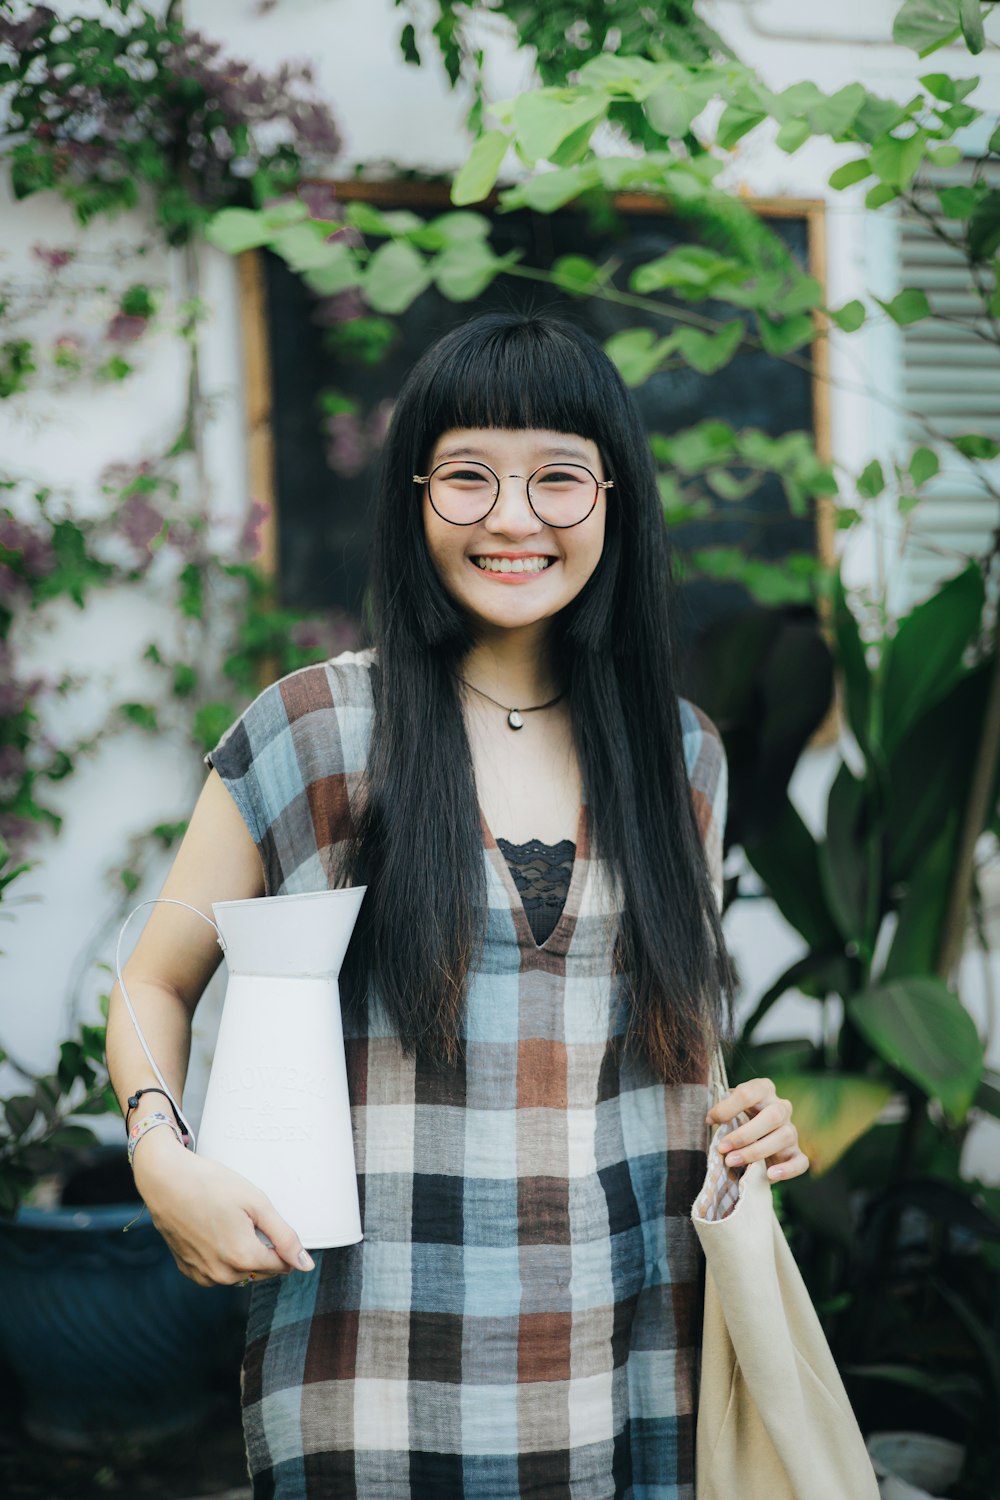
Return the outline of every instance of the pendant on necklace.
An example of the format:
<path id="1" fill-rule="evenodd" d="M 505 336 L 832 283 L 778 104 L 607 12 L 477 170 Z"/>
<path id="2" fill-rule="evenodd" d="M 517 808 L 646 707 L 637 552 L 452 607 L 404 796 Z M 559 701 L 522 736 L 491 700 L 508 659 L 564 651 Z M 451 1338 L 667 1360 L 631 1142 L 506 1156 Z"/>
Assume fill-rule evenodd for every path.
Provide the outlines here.
<path id="1" fill-rule="evenodd" d="M 516 708 L 512 708 L 508 711 L 507 720 L 509 727 L 513 730 L 519 730 L 523 727 L 524 721 L 520 712 Z"/>

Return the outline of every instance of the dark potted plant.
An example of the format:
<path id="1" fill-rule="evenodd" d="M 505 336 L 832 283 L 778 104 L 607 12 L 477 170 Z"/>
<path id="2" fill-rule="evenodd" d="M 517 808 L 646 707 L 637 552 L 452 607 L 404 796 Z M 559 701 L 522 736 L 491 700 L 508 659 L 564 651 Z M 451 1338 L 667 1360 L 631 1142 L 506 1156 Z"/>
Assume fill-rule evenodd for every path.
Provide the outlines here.
<path id="1" fill-rule="evenodd" d="M 80 1117 L 119 1112 L 104 1066 L 104 1025 L 84 1025 L 62 1045 L 54 1072 L 35 1074 L 0 1051 L 0 1060 L 19 1075 L 24 1088 L 4 1101 L 0 1139 L 0 1355 L 10 1367 L 20 1400 L 20 1421 L 29 1436 L 52 1447 L 95 1452 L 113 1445 L 153 1442 L 200 1425 L 211 1408 L 213 1376 L 229 1363 L 235 1385 L 245 1298 L 236 1288 L 200 1288 L 183 1276 L 136 1194 L 122 1145 L 102 1144 Z M 136 1374 L 136 1361 L 157 1372 L 154 1397 Z"/>

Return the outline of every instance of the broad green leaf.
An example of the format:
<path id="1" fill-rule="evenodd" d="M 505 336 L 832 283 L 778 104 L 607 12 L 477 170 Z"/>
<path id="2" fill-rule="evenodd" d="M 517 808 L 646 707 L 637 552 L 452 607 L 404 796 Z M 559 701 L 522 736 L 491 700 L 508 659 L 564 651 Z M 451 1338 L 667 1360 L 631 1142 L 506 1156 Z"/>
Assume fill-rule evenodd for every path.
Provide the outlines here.
<path id="1" fill-rule="evenodd" d="M 607 112 L 607 99 L 589 91 L 577 96 L 572 90 L 529 90 L 515 99 L 512 119 L 519 145 L 528 159 L 534 162 L 550 160 L 554 151 L 570 136 L 582 130 L 592 130 Z"/>
<path id="2" fill-rule="evenodd" d="M 765 476 L 759 474 L 752 474 L 742 480 L 725 468 L 711 468 L 705 471 L 705 480 L 716 495 L 724 500 L 732 502 L 741 501 L 760 488 Z"/>
<path id="3" fill-rule="evenodd" d="M 952 1123 L 961 1124 L 973 1100 L 982 1072 L 983 1047 L 974 1022 L 956 994 L 939 978 L 921 975 L 896 979 L 848 999 L 847 1016 L 883 1058 L 942 1105 Z"/>
<path id="4" fill-rule="evenodd" d="M 768 310 L 787 318 L 795 314 L 808 311 L 819 306 L 822 301 L 822 289 L 816 278 L 806 274 L 798 274 L 773 302 Z"/>
<path id="5" fill-rule="evenodd" d="M 826 839 L 819 847 L 819 868 L 828 907 L 845 942 L 861 942 L 870 949 L 874 942 L 870 894 L 873 881 L 877 886 L 880 849 L 872 827 L 873 809 L 869 784 L 854 777 L 846 763 L 841 763 L 829 793 L 826 823 Z"/>
<path id="6" fill-rule="evenodd" d="M 1000 444 L 980 434 L 971 433 L 955 437 L 950 440 L 953 446 L 964 456 L 970 459 L 987 461 L 996 458 L 1000 453 Z"/>
<path id="7" fill-rule="evenodd" d="M 813 133 L 828 135 L 835 139 L 843 136 L 850 128 L 866 101 L 866 91 L 861 83 L 852 83 L 841 88 L 831 95 L 818 101 L 808 109 L 808 120 Z"/>
<path id="8" fill-rule="evenodd" d="M 725 324 L 716 334 L 708 334 L 693 328 L 683 328 L 673 335 L 673 340 L 679 352 L 689 366 L 704 374 L 713 374 L 732 358 L 742 342 L 746 330 L 742 319 L 735 319 Z"/>
<path id="9" fill-rule="evenodd" d="M 769 317 L 762 313 L 758 313 L 758 324 L 761 342 L 768 353 L 779 356 L 793 351 L 810 342 L 815 335 L 815 328 L 811 317 L 804 313 L 777 320 Z"/>
<path id="10" fill-rule="evenodd" d="M 894 42 L 917 52 L 923 58 L 956 38 L 960 31 L 959 0 L 907 0 L 894 18 L 892 34 Z"/>
<path id="11" fill-rule="evenodd" d="M 951 145 L 945 145 L 929 149 L 927 153 L 929 160 L 935 165 L 941 167 L 952 167 L 962 160 L 962 152 L 958 147 Z"/>
<path id="12" fill-rule="evenodd" d="M 209 220 L 205 230 L 206 237 L 211 245 L 229 255 L 236 255 L 268 243 L 274 230 L 266 223 L 262 212 L 241 208 L 227 208 L 219 211 Z"/>
<path id="13" fill-rule="evenodd" d="M 342 245 L 328 245 L 323 229 L 317 224 L 307 222 L 288 227 L 276 233 L 270 241 L 270 248 L 283 259 L 292 271 L 298 273 L 322 269 L 338 259 L 336 252 L 349 248 Z"/>
<path id="14" fill-rule="evenodd" d="M 562 289 L 576 295 L 585 295 L 600 285 L 599 269 L 593 261 L 584 256 L 568 255 L 559 258 L 554 262 L 551 273 L 554 283 Z"/>
<path id="15" fill-rule="evenodd" d="M 872 175 L 872 167 L 866 158 L 848 161 L 833 171 L 828 180 L 829 186 L 834 190 L 839 191 Z"/>
<path id="16" fill-rule="evenodd" d="M 871 677 L 857 620 L 850 606 L 839 569 L 834 575 L 832 592 L 833 614 L 832 622 L 837 646 L 837 658 L 843 682 L 845 706 L 849 725 L 866 757 L 870 754 Z"/>
<path id="17" fill-rule="evenodd" d="M 480 295 L 505 268 L 519 258 L 520 251 L 498 258 L 489 245 L 480 240 L 465 240 L 457 243 L 440 253 L 431 264 L 431 272 L 435 283 L 442 294 L 451 300 L 459 302 L 472 300 Z"/>
<path id="18" fill-rule="evenodd" d="M 850 1146 L 875 1124 L 893 1092 L 891 1083 L 857 1075 L 812 1072 L 789 1074 L 775 1072 L 772 1076 L 779 1096 L 788 1098 L 793 1106 L 793 1116 L 801 1148 L 809 1159 L 813 1174 L 820 1175 L 832 1167 Z"/>
<path id="19" fill-rule="evenodd" d="M 646 99 L 644 107 L 646 116 L 655 131 L 667 138 L 681 138 L 689 131 L 694 120 L 705 108 L 716 92 L 714 79 L 699 80 L 685 71 L 684 76 L 658 89 Z"/>
<path id="20" fill-rule="evenodd" d="M 885 486 L 885 480 L 881 464 L 876 460 L 872 460 L 865 468 L 859 476 L 857 482 L 857 491 L 864 499 L 874 499 L 884 492 Z"/>
<path id="21" fill-rule="evenodd" d="M 967 231 L 969 256 L 978 263 L 991 258 L 1000 248 L 1000 190 L 993 189 L 980 199 L 970 217 Z"/>
<path id="22" fill-rule="evenodd" d="M 982 664 L 964 672 L 927 710 L 908 723 L 901 737 L 895 724 L 886 723 L 885 728 L 899 741 L 887 757 L 884 783 L 887 814 L 884 835 L 887 886 L 909 880 L 932 844 L 960 808 L 964 809 L 976 751 L 982 736 L 991 662 L 987 658 Z"/>
<path id="23" fill-rule="evenodd" d="M 969 218 L 981 196 L 971 187 L 960 185 L 952 187 L 940 187 L 935 190 L 943 213 L 947 218 L 962 219 Z"/>
<path id="24" fill-rule="evenodd" d="M 881 141 L 872 148 L 869 158 L 872 169 L 884 184 L 899 190 L 907 188 L 922 163 L 927 142 L 926 132 L 918 130 L 912 135 L 905 138 L 889 137 Z"/>
<path id="25" fill-rule="evenodd" d="M 829 309 L 829 315 L 836 324 L 844 331 L 850 333 L 856 331 L 864 324 L 866 316 L 865 308 L 859 300 L 853 299 L 839 309 Z"/>
<path id="26" fill-rule="evenodd" d="M 883 744 L 888 754 L 901 743 L 910 725 L 946 692 L 964 672 L 963 653 L 980 624 L 985 598 L 980 567 L 973 562 L 900 620 L 896 633 L 886 647 L 883 669 Z"/>
<path id="27" fill-rule="evenodd" d="M 318 267 L 303 272 L 303 279 L 309 288 L 320 296 L 333 296 L 352 287 L 360 285 L 364 277 L 364 273 L 351 247 L 341 241 L 325 246 L 326 258 Z"/>
<path id="28" fill-rule="evenodd" d="M 728 150 L 767 117 L 763 111 L 747 109 L 737 105 L 729 104 L 724 110 L 719 122 L 716 133 L 716 143 L 720 148 Z"/>
<path id="29" fill-rule="evenodd" d="M 460 206 L 480 201 L 488 196 L 495 184 L 501 166 L 510 144 L 509 136 L 503 130 L 492 130 L 487 132 L 475 142 L 468 160 L 459 171 L 452 186 L 451 197 L 453 203 Z"/>
<path id="30" fill-rule="evenodd" d="M 748 268 L 740 261 L 732 257 L 725 257 L 706 247 L 695 245 L 683 245 L 635 269 L 629 280 L 630 288 L 644 295 L 665 288 L 675 288 L 684 294 L 699 299 L 709 294 L 719 280 L 730 276 L 748 273 Z"/>
<path id="31" fill-rule="evenodd" d="M 940 467 L 940 463 L 937 454 L 930 448 L 922 446 L 916 449 L 911 457 L 908 471 L 915 486 L 920 487 L 938 474 Z"/>
<path id="32" fill-rule="evenodd" d="M 671 464 L 683 473 L 693 474 L 712 464 L 719 464 L 731 460 L 736 454 L 736 437 L 730 424 L 714 419 L 709 419 L 673 435 L 668 439 L 657 436 L 653 439 L 656 455 L 661 461 Z"/>
<path id="33" fill-rule="evenodd" d="M 899 189 L 883 183 L 880 183 L 869 189 L 865 196 L 865 207 L 874 211 L 900 196 Z"/>
<path id="34" fill-rule="evenodd" d="M 880 983 L 918 973 L 933 973 L 937 962 L 942 925 L 949 896 L 960 810 L 956 801 L 952 814 L 927 848 L 923 851 L 907 882 L 905 895 L 898 905 L 891 945 L 879 978 Z"/>
<path id="35" fill-rule="evenodd" d="M 808 119 L 800 116 L 787 118 L 779 128 L 775 141 L 778 148 L 788 154 L 793 154 L 812 137 L 813 132 Z"/>
<path id="36" fill-rule="evenodd" d="M 899 292 L 889 303 L 877 298 L 875 299 L 898 326 L 907 326 L 931 315 L 931 309 L 925 292 L 919 288 L 907 288 Z"/>
<path id="37" fill-rule="evenodd" d="M 970 52 L 976 55 L 983 51 L 985 42 L 982 13 L 982 0 L 960 0 L 960 23 L 963 35 Z"/>
<path id="38" fill-rule="evenodd" d="M 525 207 L 544 213 L 553 212 L 579 197 L 584 192 L 600 183 L 600 173 L 597 164 L 588 162 L 561 169 L 542 172 L 502 194 L 502 206 L 505 211 Z"/>
<path id="39" fill-rule="evenodd" d="M 391 242 L 381 246 L 371 258 L 366 269 L 363 285 L 364 297 L 376 311 L 393 314 L 406 310 L 431 282 L 431 269 L 415 249 L 403 243 Z"/>
<path id="40" fill-rule="evenodd" d="M 961 79 L 957 79 L 943 73 L 934 73 L 921 76 L 919 82 L 936 98 L 947 104 L 959 102 L 976 90 L 981 79 L 977 76 Z M 939 162 L 940 165 L 953 164 L 962 157 L 958 147 L 949 147 L 940 148 L 957 153 L 948 161 Z"/>
<path id="41" fill-rule="evenodd" d="M 452 211 L 435 217 L 424 225 L 424 233 L 428 238 L 426 243 L 422 235 L 419 243 L 422 248 L 437 248 L 454 243 L 487 239 L 490 234 L 490 220 L 483 214 L 460 211 Z"/>
<path id="42" fill-rule="evenodd" d="M 579 69 L 578 76 L 581 85 L 591 90 L 603 88 L 615 95 L 627 95 L 640 100 L 662 85 L 666 70 L 663 65 L 635 55 L 620 55 L 604 52 L 589 60 Z M 674 65 L 670 65 L 671 74 L 678 71 Z"/>
<path id="43" fill-rule="evenodd" d="M 801 934 L 810 948 L 817 951 L 841 948 L 841 939 L 829 909 L 820 878 L 818 846 L 797 810 L 786 796 L 780 814 L 771 825 L 766 838 L 745 847 L 746 856 L 761 878 L 785 919 Z"/>
<path id="44" fill-rule="evenodd" d="M 640 385 L 656 371 L 676 346 L 676 335 L 658 340 L 652 330 L 645 328 L 636 328 L 622 331 L 612 336 L 604 345 L 605 351 L 615 364 L 625 384 L 631 387 Z"/>

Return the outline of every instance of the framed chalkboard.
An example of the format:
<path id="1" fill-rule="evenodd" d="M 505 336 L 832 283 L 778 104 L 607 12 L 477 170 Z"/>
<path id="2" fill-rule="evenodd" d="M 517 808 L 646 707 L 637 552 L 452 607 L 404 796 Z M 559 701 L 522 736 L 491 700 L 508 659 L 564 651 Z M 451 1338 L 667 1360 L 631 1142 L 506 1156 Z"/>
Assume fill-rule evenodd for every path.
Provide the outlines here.
<path id="1" fill-rule="evenodd" d="M 372 463 L 393 397 L 405 372 L 430 341 L 477 311 L 501 307 L 555 310 L 585 326 L 602 341 L 620 329 L 646 325 L 667 332 L 662 317 L 602 300 L 572 298 L 531 280 L 501 277 L 474 303 L 451 303 L 431 287 L 397 320 L 394 339 L 380 362 L 368 365 L 331 348 L 327 330 L 338 309 L 319 303 L 282 261 L 265 251 L 242 256 L 242 284 L 249 401 L 251 483 L 255 498 L 270 503 L 274 515 L 265 533 L 264 564 L 273 575 L 281 603 L 299 608 L 339 611 L 361 620 L 372 512 Z M 821 457 L 827 459 L 826 381 L 822 378 L 825 341 L 817 339 L 798 364 L 748 349 L 711 377 L 686 367 L 663 370 L 635 392 L 649 432 L 669 434 L 709 416 L 776 435 L 793 429 L 813 432 Z M 545 268 L 569 252 L 619 262 L 614 283 L 625 289 L 632 268 L 693 237 L 689 225 L 666 214 L 662 201 L 622 194 L 599 222 L 573 206 L 548 216 L 531 212 L 495 213 L 493 242 L 499 253 L 517 247 L 526 266 Z M 771 479 L 753 494 L 751 503 L 718 501 L 711 521 L 689 521 L 674 528 L 678 551 L 710 545 L 738 546 L 751 555 L 774 562 L 792 553 L 832 554 L 832 515 L 822 501 L 802 517 L 791 514 L 781 484 Z M 799 264 L 823 282 L 822 204 L 803 201 L 761 200 L 751 205 L 768 220 Z M 683 589 L 682 634 L 690 638 L 749 601 L 742 587 L 728 580 L 691 580 Z M 337 183 L 339 199 L 364 198 L 383 208 L 403 207 L 433 216 L 450 206 L 444 185 Z M 356 406 L 352 413 L 323 410 L 323 393 L 338 392 Z M 709 303 L 699 307 L 719 319 L 734 315 L 731 307 Z"/>

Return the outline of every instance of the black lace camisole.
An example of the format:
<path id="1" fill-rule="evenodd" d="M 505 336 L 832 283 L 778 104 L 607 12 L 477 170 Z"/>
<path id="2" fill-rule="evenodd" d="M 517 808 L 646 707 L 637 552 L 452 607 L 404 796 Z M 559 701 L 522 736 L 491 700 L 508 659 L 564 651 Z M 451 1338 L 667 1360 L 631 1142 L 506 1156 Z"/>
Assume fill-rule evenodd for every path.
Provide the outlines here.
<path id="1" fill-rule="evenodd" d="M 495 840 L 510 868 L 536 943 L 540 947 L 551 934 L 558 921 L 567 897 L 575 856 L 575 843 L 568 839 L 555 844 L 546 844 L 534 838 L 520 845 L 499 837 Z"/>

